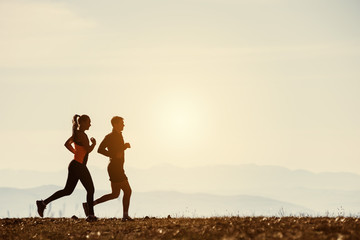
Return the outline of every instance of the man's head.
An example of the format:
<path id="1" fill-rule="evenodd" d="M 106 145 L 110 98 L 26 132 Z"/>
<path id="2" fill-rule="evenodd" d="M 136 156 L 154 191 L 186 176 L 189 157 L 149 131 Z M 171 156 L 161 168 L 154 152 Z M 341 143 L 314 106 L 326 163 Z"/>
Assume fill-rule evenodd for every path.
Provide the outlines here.
<path id="1" fill-rule="evenodd" d="M 112 124 L 114 130 L 118 132 L 121 132 L 123 129 L 125 125 L 124 124 L 124 120 L 123 118 L 118 116 L 114 116 L 111 120 L 111 124 Z"/>

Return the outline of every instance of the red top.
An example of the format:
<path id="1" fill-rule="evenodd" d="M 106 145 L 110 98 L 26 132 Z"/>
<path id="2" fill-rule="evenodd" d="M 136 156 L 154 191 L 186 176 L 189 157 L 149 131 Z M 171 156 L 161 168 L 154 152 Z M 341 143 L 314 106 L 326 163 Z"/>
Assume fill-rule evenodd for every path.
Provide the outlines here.
<path id="1" fill-rule="evenodd" d="M 74 159 L 80 163 L 83 164 L 85 157 L 87 153 L 87 152 L 84 147 L 79 145 L 75 143 L 74 142 L 75 148 L 75 150 Z"/>

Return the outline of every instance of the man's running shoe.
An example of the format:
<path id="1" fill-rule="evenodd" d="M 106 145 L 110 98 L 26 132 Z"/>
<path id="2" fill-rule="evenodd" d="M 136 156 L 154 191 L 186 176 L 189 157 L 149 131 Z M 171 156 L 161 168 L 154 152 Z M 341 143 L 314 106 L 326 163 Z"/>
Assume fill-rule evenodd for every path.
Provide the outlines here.
<path id="1" fill-rule="evenodd" d="M 42 217 L 43 217 L 43 214 L 46 207 L 46 205 L 43 200 L 40 200 L 36 201 L 36 202 L 38 214 Z"/>
<path id="2" fill-rule="evenodd" d="M 87 203 L 88 202 L 83 202 L 85 203 L 82 203 L 84 211 L 86 216 L 89 216 L 89 207 Z"/>
<path id="3" fill-rule="evenodd" d="M 132 217 L 127 216 L 122 218 L 122 222 L 130 221 L 134 221 L 134 219 L 130 218 Z"/>
<path id="4" fill-rule="evenodd" d="M 98 220 L 98 218 L 97 217 L 93 215 L 89 215 L 86 220 L 88 222 L 94 222 Z"/>

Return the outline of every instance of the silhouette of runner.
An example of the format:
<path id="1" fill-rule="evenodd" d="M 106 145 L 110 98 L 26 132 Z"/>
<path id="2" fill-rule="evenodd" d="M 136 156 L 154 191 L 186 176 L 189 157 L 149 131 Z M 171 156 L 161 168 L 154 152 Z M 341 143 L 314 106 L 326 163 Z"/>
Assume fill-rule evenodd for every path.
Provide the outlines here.
<path id="1" fill-rule="evenodd" d="M 97 219 L 94 215 L 93 205 L 94 187 L 92 179 L 89 171 L 86 165 L 88 159 L 88 155 L 94 148 L 96 144 L 96 140 L 93 138 L 90 139 L 92 143 L 90 146 L 88 137 L 84 131 L 89 129 L 91 125 L 91 121 L 88 115 L 75 115 L 73 118 L 73 123 L 72 136 L 65 142 L 65 146 L 70 152 L 74 153 L 74 160 L 71 161 L 68 167 L 68 176 L 65 188 L 56 192 L 48 198 L 44 200 L 40 200 L 36 201 L 38 213 L 42 217 L 47 204 L 57 199 L 71 194 L 75 188 L 79 179 L 87 191 L 87 203 L 89 211 L 87 221 L 96 221 Z M 74 142 L 74 148 L 72 145 Z"/>
<path id="2" fill-rule="evenodd" d="M 124 194 L 122 202 L 123 204 L 123 216 L 122 221 L 133 221 L 133 219 L 128 215 L 128 211 L 130 202 L 130 198 L 132 191 L 127 178 L 125 174 L 124 167 L 124 152 L 126 149 L 131 147 L 129 143 L 125 143 L 123 138 L 122 133 L 124 126 L 124 121 L 122 117 L 116 116 L 111 119 L 111 123 L 113 127 L 112 132 L 106 136 L 99 146 L 98 152 L 110 158 L 110 162 L 108 166 L 108 173 L 110 178 L 112 191 L 110 194 L 107 194 L 94 201 L 94 205 L 117 198 L 120 194 L 120 190 L 123 190 Z M 89 209 L 87 203 L 83 203 L 85 214 L 87 214 Z"/>

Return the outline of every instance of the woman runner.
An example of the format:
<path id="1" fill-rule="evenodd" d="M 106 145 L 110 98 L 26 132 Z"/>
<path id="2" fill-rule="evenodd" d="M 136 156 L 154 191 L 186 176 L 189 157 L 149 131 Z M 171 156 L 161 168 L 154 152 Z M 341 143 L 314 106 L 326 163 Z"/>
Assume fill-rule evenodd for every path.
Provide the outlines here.
<path id="1" fill-rule="evenodd" d="M 97 219 L 94 215 L 93 205 L 94 187 L 92 179 L 89 171 L 86 165 L 88 159 L 88 155 L 94 148 L 96 144 L 96 140 L 93 138 L 90 139 L 92 144 L 90 146 L 88 137 L 84 132 L 89 129 L 91 125 L 91 121 L 88 115 L 75 115 L 73 118 L 73 123 L 72 136 L 65 142 L 65 146 L 68 150 L 74 154 L 74 160 L 71 161 L 68 167 L 68 176 L 65 188 L 56 192 L 45 200 L 40 200 L 36 201 L 37 209 L 40 216 L 43 217 L 44 210 L 49 203 L 61 197 L 70 195 L 74 191 L 79 179 L 87 191 L 87 203 L 89 207 L 89 214 L 86 220 L 89 221 L 96 221 Z M 74 142 L 74 148 L 72 145 Z"/>

